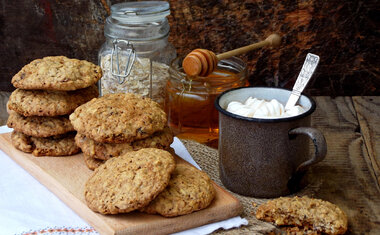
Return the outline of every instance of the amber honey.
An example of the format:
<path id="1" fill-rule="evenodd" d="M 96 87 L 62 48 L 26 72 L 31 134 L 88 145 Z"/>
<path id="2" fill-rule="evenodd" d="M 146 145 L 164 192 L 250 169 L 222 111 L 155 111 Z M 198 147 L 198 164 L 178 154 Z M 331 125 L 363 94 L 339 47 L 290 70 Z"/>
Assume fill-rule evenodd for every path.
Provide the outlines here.
<path id="1" fill-rule="evenodd" d="M 168 116 L 168 123 L 175 135 L 181 138 L 192 139 L 197 141 L 214 147 L 217 146 L 218 134 L 218 113 L 214 106 L 215 99 L 222 92 L 229 89 L 248 85 L 246 66 L 244 62 L 237 58 L 231 58 L 218 63 L 218 67 L 214 72 L 206 77 L 187 77 L 182 71 L 178 59 L 174 61 L 169 71 L 170 77 L 166 85 L 165 106 L 165 110 Z"/>

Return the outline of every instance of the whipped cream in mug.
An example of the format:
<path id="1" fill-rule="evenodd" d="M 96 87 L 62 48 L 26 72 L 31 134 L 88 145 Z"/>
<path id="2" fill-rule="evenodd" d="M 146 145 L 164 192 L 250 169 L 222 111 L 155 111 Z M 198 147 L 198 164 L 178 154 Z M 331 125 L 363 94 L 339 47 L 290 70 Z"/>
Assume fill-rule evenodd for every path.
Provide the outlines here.
<path id="1" fill-rule="evenodd" d="M 284 105 L 279 102 L 275 99 L 269 101 L 250 97 L 243 103 L 236 101 L 230 102 L 226 110 L 237 115 L 246 117 L 259 118 L 266 118 L 270 119 L 288 117 L 300 115 L 306 111 L 302 106 L 298 105 L 293 106 L 290 110 L 285 110 Z"/>

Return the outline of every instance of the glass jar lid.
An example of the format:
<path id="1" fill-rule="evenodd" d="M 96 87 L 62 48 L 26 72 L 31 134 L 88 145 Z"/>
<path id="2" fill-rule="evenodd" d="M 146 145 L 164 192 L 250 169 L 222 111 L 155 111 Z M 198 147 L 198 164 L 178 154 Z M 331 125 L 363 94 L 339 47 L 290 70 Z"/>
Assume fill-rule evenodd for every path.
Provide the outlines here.
<path id="1" fill-rule="evenodd" d="M 170 15 L 170 10 L 169 3 L 164 1 L 141 1 L 139 2 L 127 2 L 116 4 L 111 6 L 111 17 L 114 19 L 124 23 L 140 23 L 155 22 L 164 20 L 166 16 Z"/>
<path id="2" fill-rule="evenodd" d="M 104 29 L 104 33 L 106 37 L 114 39 L 124 39 L 132 41 L 140 41 L 155 40 L 167 37 L 169 33 L 170 27 L 166 16 L 170 15 L 170 7 L 168 2 L 162 1 L 143 1 L 139 2 L 127 2 L 116 4 L 111 6 L 111 16 L 107 17 Z"/>

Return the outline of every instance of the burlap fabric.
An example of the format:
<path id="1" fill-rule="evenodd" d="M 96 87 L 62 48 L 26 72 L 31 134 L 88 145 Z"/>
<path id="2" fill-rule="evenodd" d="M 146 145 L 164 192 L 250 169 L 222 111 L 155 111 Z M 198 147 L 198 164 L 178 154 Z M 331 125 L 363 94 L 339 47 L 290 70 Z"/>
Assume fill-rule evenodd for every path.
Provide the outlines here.
<path id="1" fill-rule="evenodd" d="M 272 232 L 278 234 L 282 232 L 273 225 L 256 219 L 254 214 L 257 207 L 261 204 L 267 201 L 269 199 L 262 199 L 250 197 L 242 196 L 238 194 L 232 192 L 225 188 L 221 182 L 219 178 L 218 163 L 218 154 L 217 150 L 190 140 L 181 139 L 187 149 L 193 158 L 201 168 L 204 171 L 210 176 L 212 180 L 232 194 L 240 201 L 243 207 L 243 211 L 240 216 L 247 219 L 249 223 L 247 226 L 243 226 L 239 228 L 228 230 L 218 230 L 213 234 L 266 234 Z M 321 182 L 315 180 L 306 187 L 299 192 L 295 194 L 289 196 L 296 196 L 294 195 L 302 196 L 304 195 L 313 196 L 320 186 Z"/>

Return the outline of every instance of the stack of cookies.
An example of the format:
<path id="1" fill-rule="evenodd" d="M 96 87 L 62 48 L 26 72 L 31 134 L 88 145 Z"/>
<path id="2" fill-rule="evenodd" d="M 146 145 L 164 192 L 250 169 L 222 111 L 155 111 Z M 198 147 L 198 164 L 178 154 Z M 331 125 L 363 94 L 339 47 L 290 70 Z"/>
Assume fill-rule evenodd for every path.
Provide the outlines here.
<path id="1" fill-rule="evenodd" d="M 159 214 L 166 217 L 171 217 L 188 214 L 209 207 L 215 196 L 215 190 L 211 180 L 207 174 L 187 164 L 182 163 L 176 164 L 172 155 L 168 152 L 164 150 L 153 148 L 144 148 L 140 150 L 129 152 L 118 157 L 109 160 L 95 170 L 93 175 L 87 181 L 85 187 L 85 200 L 91 210 L 104 214 L 112 214 L 125 213 L 137 210 L 151 214 Z"/>
<path id="2" fill-rule="evenodd" d="M 71 123 L 77 132 L 75 139 L 76 144 L 82 149 L 86 165 L 93 170 L 111 158 L 116 157 L 128 152 L 146 148 L 169 149 L 173 139 L 173 135 L 167 125 L 167 121 L 166 114 L 157 103 L 148 98 L 143 98 L 138 95 L 130 93 L 124 94 L 108 94 L 104 96 L 90 101 L 78 107 L 70 116 Z"/>
<path id="3" fill-rule="evenodd" d="M 14 129 L 12 136 L 12 143 L 18 149 L 25 152 L 31 153 L 36 156 L 58 156 L 71 155 L 81 151 L 74 142 L 75 131 L 68 117 L 77 107 L 93 98 L 98 97 L 98 90 L 95 84 L 102 75 L 100 67 L 84 60 L 70 59 L 63 56 L 53 56 L 35 60 L 21 69 L 12 79 L 12 83 L 17 89 L 11 94 L 8 104 L 9 116 L 7 125 Z"/>
<path id="4" fill-rule="evenodd" d="M 85 198 L 88 205 L 92 210 L 104 214 L 126 213 L 136 210 L 153 214 L 160 214 L 167 217 L 171 217 L 190 213 L 208 207 L 215 196 L 215 190 L 210 179 L 206 174 L 187 164 L 176 164 L 173 155 L 168 151 L 173 140 L 173 136 L 167 125 L 167 118 L 165 113 L 156 102 L 132 93 L 125 94 L 108 94 L 102 97 L 94 99 L 78 107 L 70 116 L 70 120 L 77 133 L 75 140 L 77 144 L 83 151 L 86 164 L 90 169 L 95 169 L 94 173 L 88 180 L 85 186 Z"/>

